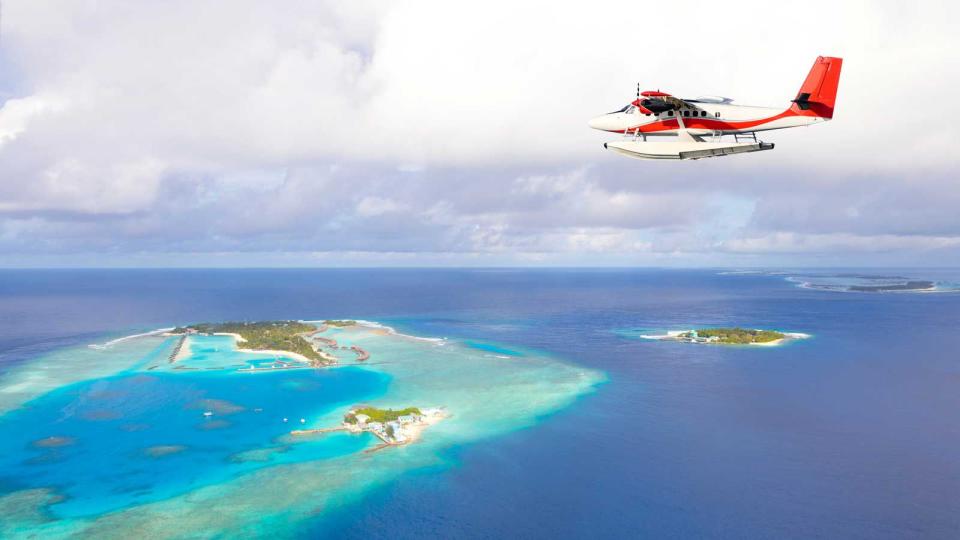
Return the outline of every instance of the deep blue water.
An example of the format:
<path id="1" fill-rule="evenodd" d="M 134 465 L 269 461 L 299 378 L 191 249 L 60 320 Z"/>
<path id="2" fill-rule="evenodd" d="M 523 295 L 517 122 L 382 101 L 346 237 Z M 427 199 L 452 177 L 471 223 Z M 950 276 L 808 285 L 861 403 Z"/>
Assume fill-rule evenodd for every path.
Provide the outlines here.
<path id="1" fill-rule="evenodd" d="M 370 537 L 693 538 L 960 538 L 960 324 L 960 294 L 867 294 L 800 289 L 776 275 L 724 276 L 708 270 L 264 270 L 92 271 L 0 271 L 0 366 L 14 364 L 59 347 L 100 341 L 103 336 L 197 320 L 348 317 L 385 321 L 419 335 L 446 336 L 542 350 L 606 372 L 610 380 L 595 393 L 527 430 L 451 450 L 456 467 L 408 473 L 357 503 L 305 526 L 303 536 Z M 625 328 L 679 328 L 701 324 L 754 326 L 812 333 L 815 338 L 774 349 L 728 348 L 630 339 L 614 332 Z M 959 273 L 939 272 L 956 281 Z"/>

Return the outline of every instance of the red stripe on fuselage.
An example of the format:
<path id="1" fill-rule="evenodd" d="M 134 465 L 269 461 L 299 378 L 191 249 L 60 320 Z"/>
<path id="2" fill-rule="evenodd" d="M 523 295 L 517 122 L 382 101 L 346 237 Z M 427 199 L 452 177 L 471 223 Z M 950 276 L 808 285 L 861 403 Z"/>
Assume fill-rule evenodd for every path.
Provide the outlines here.
<path id="1" fill-rule="evenodd" d="M 715 131 L 726 131 L 743 130 L 762 125 L 782 118 L 796 116 L 816 116 L 812 114 L 803 114 L 809 111 L 798 110 L 794 106 L 778 114 L 764 119 L 740 121 L 730 121 L 708 117 L 683 117 L 685 128 L 690 129 L 705 129 Z M 610 130 L 617 133 L 633 133 L 639 128 L 640 133 L 653 133 L 680 129 L 676 116 L 667 119 L 631 127 L 624 130 Z"/>

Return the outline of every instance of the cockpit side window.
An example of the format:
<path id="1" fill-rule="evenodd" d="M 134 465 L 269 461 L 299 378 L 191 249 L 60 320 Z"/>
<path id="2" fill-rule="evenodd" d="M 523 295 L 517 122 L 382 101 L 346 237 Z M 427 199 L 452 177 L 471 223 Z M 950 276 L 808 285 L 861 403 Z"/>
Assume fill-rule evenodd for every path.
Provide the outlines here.
<path id="1" fill-rule="evenodd" d="M 630 112 L 630 108 L 631 110 L 633 106 L 632 104 L 628 104 L 621 109 L 607 114 L 614 114 L 621 113 Z"/>

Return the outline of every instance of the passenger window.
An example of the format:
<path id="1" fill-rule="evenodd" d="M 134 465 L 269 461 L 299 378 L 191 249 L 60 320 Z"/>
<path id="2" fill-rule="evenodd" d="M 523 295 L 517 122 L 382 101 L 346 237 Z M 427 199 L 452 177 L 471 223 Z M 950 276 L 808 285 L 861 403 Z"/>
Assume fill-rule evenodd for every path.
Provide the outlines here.
<path id="1" fill-rule="evenodd" d="M 684 110 L 683 112 L 683 116 L 686 117 L 690 116 L 689 115 L 689 111 Z"/>
<path id="2" fill-rule="evenodd" d="M 672 111 L 668 111 L 668 116 L 674 116 L 674 112 L 671 110 Z"/>
<path id="3" fill-rule="evenodd" d="M 701 116 L 706 116 L 707 112 L 706 114 L 706 111 L 701 111 Z"/>
<path id="4" fill-rule="evenodd" d="M 720 118 L 720 112 L 716 112 L 715 115 L 715 117 Z"/>

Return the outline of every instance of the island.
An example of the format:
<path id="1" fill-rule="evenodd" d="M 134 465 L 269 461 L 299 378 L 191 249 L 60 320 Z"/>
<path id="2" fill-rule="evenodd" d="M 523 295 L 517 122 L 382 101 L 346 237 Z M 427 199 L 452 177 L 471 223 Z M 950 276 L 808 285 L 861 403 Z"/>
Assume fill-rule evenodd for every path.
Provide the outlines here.
<path id="1" fill-rule="evenodd" d="M 188 320 L 100 344 L 71 346 L 51 357 L 12 366 L 16 391 L 0 394 L 0 409 L 7 414 L 0 430 L 6 462 L 14 466 L 16 484 L 0 492 L 0 537 L 112 537 L 123 538 L 295 536 L 313 528 L 319 512 L 338 512 L 346 502 L 360 501 L 390 482 L 446 467 L 446 456 L 518 430 L 530 429 L 599 389 L 608 378 L 602 372 L 529 349 L 507 361 L 492 359 L 486 341 L 445 340 L 401 333 L 374 321 L 326 324 L 324 316 L 308 319 L 279 316 L 271 318 Z M 337 359 L 337 364 L 315 368 L 291 353 L 240 352 L 236 347 L 296 349 L 301 339 Z"/>
<path id="2" fill-rule="evenodd" d="M 932 291 L 936 290 L 936 285 L 933 281 L 925 280 L 909 280 L 901 283 L 871 285 L 849 285 L 848 290 L 854 292 L 887 292 L 910 291 Z"/>
<path id="3" fill-rule="evenodd" d="M 229 335 L 234 337 L 238 344 L 242 343 L 243 347 L 236 350 L 250 352 L 263 352 L 290 355 L 314 366 L 324 366 L 336 363 L 336 358 L 311 344 L 305 337 L 321 331 L 316 325 L 301 321 L 283 320 L 281 321 L 202 323 L 174 328 L 169 334 L 186 336 L 193 334 L 220 335 Z M 174 350 L 178 355 L 184 346 L 182 340 Z M 171 361 L 176 358 L 171 354 Z"/>
<path id="4" fill-rule="evenodd" d="M 807 338 L 808 334 L 783 332 L 773 330 L 753 329 L 738 327 L 723 327 L 721 328 L 705 328 L 676 331 L 670 331 L 663 335 L 642 335 L 643 338 L 664 341 L 674 341 L 705 344 L 736 345 L 758 345 L 771 346 L 781 344 L 789 340 Z"/>
<path id="5" fill-rule="evenodd" d="M 324 323 L 326 325 L 336 327 L 350 327 L 355 326 L 358 324 L 356 320 L 325 320 Z"/>
<path id="6" fill-rule="evenodd" d="M 352 433 L 370 432 L 381 440 L 382 444 L 369 450 L 374 451 L 390 446 L 402 445 L 417 441 L 425 427 L 432 425 L 448 416 L 443 408 L 427 408 L 409 407 L 401 409 L 382 409 L 370 406 L 353 407 L 346 413 L 340 426 L 326 428 L 294 430 L 289 434 L 297 436 L 328 433 L 338 431 L 348 431 Z"/>

